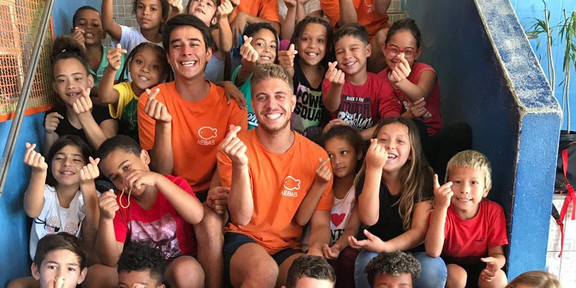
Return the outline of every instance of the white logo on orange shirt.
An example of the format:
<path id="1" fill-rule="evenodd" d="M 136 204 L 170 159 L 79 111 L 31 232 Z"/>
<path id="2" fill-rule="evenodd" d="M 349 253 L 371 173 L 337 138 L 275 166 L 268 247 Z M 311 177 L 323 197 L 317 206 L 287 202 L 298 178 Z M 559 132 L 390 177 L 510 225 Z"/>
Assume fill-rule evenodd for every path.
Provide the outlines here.
<path id="1" fill-rule="evenodd" d="M 291 176 L 287 176 L 284 180 L 283 182 L 283 186 L 284 190 L 282 191 L 282 195 L 288 197 L 298 197 L 298 192 L 294 191 L 295 190 L 299 190 L 300 186 L 301 180 L 295 178 Z"/>
<path id="2" fill-rule="evenodd" d="M 215 145 L 215 140 L 212 140 L 218 136 L 218 129 L 207 126 L 202 126 L 198 131 L 198 135 L 201 139 L 197 141 L 198 144 L 207 146 L 210 145 Z"/>

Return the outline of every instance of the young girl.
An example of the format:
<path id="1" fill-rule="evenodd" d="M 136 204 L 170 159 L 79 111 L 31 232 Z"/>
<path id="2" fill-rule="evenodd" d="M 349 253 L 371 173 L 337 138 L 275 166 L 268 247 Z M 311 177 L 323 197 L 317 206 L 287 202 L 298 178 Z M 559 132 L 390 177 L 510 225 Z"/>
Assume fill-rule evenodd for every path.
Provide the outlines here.
<path id="1" fill-rule="evenodd" d="M 354 268 L 353 264 L 358 250 L 349 248 L 347 240 L 349 236 L 357 235 L 360 225 L 356 201 L 354 179 L 356 175 L 357 165 L 362 158 L 363 152 L 363 140 L 356 130 L 349 126 L 339 125 L 329 130 L 324 136 L 324 147 L 330 157 L 334 178 L 333 190 L 334 194 L 334 203 L 332 208 L 330 225 L 331 229 L 331 238 L 330 245 L 326 244 L 323 249 L 324 257 L 330 260 L 330 264 L 334 267 L 338 280 L 335 287 L 354 287 L 354 282 L 353 272 Z"/>
<path id="2" fill-rule="evenodd" d="M 139 142 L 137 123 L 137 106 L 140 95 L 148 89 L 153 87 L 165 81 L 170 73 L 170 66 L 163 48 L 148 42 L 144 42 L 135 47 L 127 57 L 127 61 L 122 70 L 122 75 L 125 75 L 127 69 L 129 71 L 132 81 L 124 81 L 122 76 L 119 83 L 114 86 L 114 76 L 119 69 L 121 64 L 121 59 L 126 50 L 122 49 L 119 43 L 116 48 L 110 49 L 107 56 L 109 64 L 102 80 L 100 90 L 102 92 L 99 100 L 104 104 L 108 104 L 110 115 L 119 120 L 119 133 L 127 135 Z"/>
<path id="3" fill-rule="evenodd" d="M 79 136 L 83 140 L 88 143 L 95 149 L 106 139 L 117 134 L 117 121 L 113 119 L 105 108 L 97 106 L 92 107 L 92 102 L 89 96 L 90 90 L 93 86 L 93 77 L 89 73 L 83 48 L 69 36 L 61 36 L 54 41 L 52 61 L 54 80 L 54 89 L 64 105 L 58 106 L 46 114 L 45 123 L 45 153 L 49 150 L 52 144 L 61 136 L 70 134 Z"/>
<path id="4" fill-rule="evenodd" d="M 100 160 L 90 157 L 92 148 L 77 136 L 70 135 L 59 138 L 49 150 L 47 160 L 39 153 L 35 151 L 36 144 L 26 143 L 26 150 L 23 162 L 32 167 L 30 182 L 24 196 L 24 208 L 27 215 L 34 219 L 31 231 L 30 242 L 30 254 L 33 259 L 38 240 L 49 234 L 54 234 L 60 232 L 65 232 L 78 236 L 82 235 L 88 248 L 94 247 L 99 218 L 98 197 L 94 182 L 99 175 L 98 164 Z M 88 250 L 94 252 L 93 248 Z"/>
<path id="5" fill-rule="evenodd" d="M 106 37 L 106 33 L 102 27 L 102 21 L 100 13 L 96 8 L 89 6 L 83 6 L 77 9 L 73 17 L 73 24 L 72 35 L 73 39 L 85 48 L 90 73 L 94 79 L 94 87 L 98 87 L 101 79 L 109 63 L 106 56 L 110 47 L 102 45 L 102 40 Z M 98 89 L 92 89 L 90 93 L 94 96 L 98 96 Z M 120 77 L 120 71 L 119 69 L 115 75 L 115 80 Z M 123 66 L 124 61 L 124 57 L 122 56 L 121 61 Z"/>
<path id="6" fill-rule="evenodd" d="M 363 232 L 367 239 L 363 240 L 356 239 L 353 235 L 348 237 L 348 242 L 353 248 L 362 249 L 356 259 L 355 268 L 355 280 L 357 288 L 366 288 L 370 286 L 364 273 L 364 269 L 369 262 L 373 258 L 380 252 L 391 252 L 399 250 L 412 252 L 422 265 L 422 273 L 415 287 L 444 287 L 446 276 L 446 269 L 441 269 L 445 265 L 441 258 L 432 258 L 427 256 L 422 245 L 427 231 L 429 212 L 432 208 L 431 201 L 433 197 L 432 173 L 423 157 L 419 137 L 418 130 L 412 121 L 405 118 L 398 118 L 394 117 L 381 120 L 374 133 L 370 146 L 367 151 L 364 165 L 358 177 L 356 188 L 359 193 L 357 206 L 361 222 L 368 227 Z"/>
<path id="7" fill-rule="evenodd" d="M 332 30 L 328 22 L 321 18 L 311 17 L 307 17 L 297 24 L 292 41 L 295 45 L 291 45 L 289 50 L 280 52 L 279 57 L 280 64 L 287 68 L 293 77 L 294 90 L 297 97 L 297 102 L 295 110 L 292 114 L 291 121 L 292 128 L 301 133 L 302 133 L 308 128 L 314 126 L 320 126 L 325 109 L 322 100 L 322 82 L 327 69 L 328 61 L 333 58 L 332 34 Z"/>
<path id="8" fill-rule="evenodd" d="M 200 19 L 207 25 L 212 28 L 211 33 L 214 40 L 214 44 L 212 57 L 206 65 L 205 72 L 205 78 L 213 82 L 219 82 L 224 80 L 225 57 L 232 47 L 232 33 L 228 17 L 233 11 L 234 7 L 230 0 L 226 0 L 222 2 L 219 0 L 190 0 L 186 9 L 187 13 L 196 16 Z"/>
<path id="9" fill-rule="evenodd" d="M 269 23 L 260 22 L 248 25 L 244 33 L 244 43 L 240 48 L 240 53 L 242 56 L 242 64 L 235 69 L 231 77 L 231 81 L 238 86 L 240 90 L 244 95 L 246 99 L 248 110 L 248 128 L 250 129 L 259 126 L 251 106 L 251 90 L 250 81 L 255 64 L 276 63 L 278 45 L 277 40 L 278 39 L 277 32 Z"/>
<path id="10" fill-rule="evenodd" d="M 167 0 L 133 0 L 133 13 L 136 14 L 136 19 L 139 27 L 131 27 L 120 25 L 114 21 L 113 14 L 113 0 L 103 0 L 101 6 L 103 26 L 105 31 L 111 36 L 112 40 L 117 42 L 130 53 L 137 45 L 143 42 L 151 42 L 162 47 L 162 41 L 161 28 L 163 24 L 168 18 L 170 10 L 170 5 Z"/>
<path id="11" fill-rule="evenodd" d="M 422 52 L 420 30 L 413 19 L 403 19 L 395 22 L 388 31 L 385 44 L 382 48 L 388 67 L 378 74 L 387 85 L 391 85 L 396 96 L 404 105 L 405 111 L 402 115 L 403 117 L 412 118 L 419 124 L 420 134 L 424 151 L 429 163 L 443 180 L 447 162 L 456 153 L 470 148 L 472 135 L 470 127 L 464 123 L 454 123 L 444 129 L 441 119 L 441 99 L 437 76 L 435 71 L 430 65 L 417 61 Z"/>

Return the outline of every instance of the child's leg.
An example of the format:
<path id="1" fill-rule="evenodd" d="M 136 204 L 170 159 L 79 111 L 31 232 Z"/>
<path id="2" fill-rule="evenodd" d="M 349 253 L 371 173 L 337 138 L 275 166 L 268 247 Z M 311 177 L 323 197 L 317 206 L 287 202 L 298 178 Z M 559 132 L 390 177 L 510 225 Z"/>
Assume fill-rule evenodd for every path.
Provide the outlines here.
<path id="1" fill-rule="evenodd" d="M 9 282 L 6 288 L 39 288 L 39 281 L 30 276 L 27 277 L 17 278 Z"/>
<path id="2" fill-rule="evenodd" d="M 448 276 L 446 284 L 446 288 L 463 288 L 466 286 L 467 274 L 466 270 L 460 266 L 455 264 L 448 264 L 447 266 Z"/>
<path id="3" fill-rule="evenodd" d="M 478 280 L 478 287 L 483 288 L 501 288 L 506 286 L 508 282 L 507 277 L 503 270 L 498 270 L 494 278 L 490 281 L 489 282 L 484 279 L 481 274 Z"/>
<path id="4" fill-rule="evenodd" d="M 442 258 L 438 257 L 432 257 L 428 256 L 425 252 L 417 252 L 412 255 L 420 262 L 421 266 L 421 272 L 419 278 L 416 282 L 415 288 L 427 288 L 444 287 L 446 282 L 447 276 L 447 270 L 446 265 Z"/>
<path id="5" fill-rule="evenodd" d="M 99 264 L 88 267 L 88 272 L 84 281 L 81 286 L 84 288 L 114 288 L 118 287 L 118 277 L 117 268 Z"/>
<path id="6" fill-rule="evenodd" d="M 198 262 L 202 265 L 203 270 L 205 271 L 206 283 L 208 288 L 218 288 L 222 287 L 223 265 L 222 246 L 223 248 L 223 238 L 222 231 L 224 224 L 223 216 L 217 214 L 210 208 L 205 205 L 205 213 L 202 221 L 194 227 L 198 250 L 197 255 Z"/>
<path id="7" fill-rule="evenodd" d="M 355 277 L 356 288 L 370 288 L 370 285 L 368 281 L 367 276 L 364 271 L 365 268 L 372 259 L 378 255 L 378 253 L 372 252 L 365 250 L 361 250 L 357 257 L 356 256 L 354 277 Z"/>
<path id="8" fill-rule="evenodd" d="M 203 288 L 204 286 L 205 278 L 204 271 L 201 266 L 196 259 L 190 256 L 181 256 L 172 261 L 166 268 L 165 276 L 167 284 L 171 287 L 190 288 Z"/>

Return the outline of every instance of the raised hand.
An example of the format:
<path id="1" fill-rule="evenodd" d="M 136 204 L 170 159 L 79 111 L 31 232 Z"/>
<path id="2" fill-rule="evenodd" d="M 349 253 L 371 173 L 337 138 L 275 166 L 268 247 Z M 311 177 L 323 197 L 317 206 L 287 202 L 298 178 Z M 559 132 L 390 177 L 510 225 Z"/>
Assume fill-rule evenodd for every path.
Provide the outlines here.
<path id="1" fill-rule="evenodd" d="M 72 39 L 76 42 L 83 47 L 85 46 L 85 35 L 84 37 L 85 32 L 84 30 L 78 27 L 75 27 L 72 33 Z"/>
<path id="2" fill-rule="evenodd" d="M 91 157 L 89 157 L 89 163 L 81 169 L 80 174 L 81 183 L 82 182 L 87 182 L 92 181 L 99 177 L 100 173 L 99 174 L 98 164 L 100 161 L 99 157 L 95 159 Z"/>
<path id="3" fill-rule="evenodd" d="M 326 79 L 331 82 L 332 85 L 337 86 L 341 86 L 344 84 L 345 76 L 344 72 L 337 68 L 338 62 L 336 61 L 334 62 L 329 62 L 328 65 L 328 69 L 325 75 L 325 79 Z"/>
<path id="4" fill-rule="evenodd" d="M 228 17 L 228 15 L 232 13 L 234 8 L 234 7 L 231 1 L 227 0 L 224 0 L 217 8 L 217 15 L 221 18 Z"/>
<path id="5" fill-rule="evenodd" d="M 353 236 L 348 236 L 348 242 L 350 246 L 356 249 L 365 249 L 372 252 L 392 252 L 388 251 L 386 243 L 376 236 L 364 229 L 363 232 L 367 239 L 362 240 L 358 240 Z"/>
<path id="6" fill-rule="evenodd" d="M 232 160 L 232 165 L 239 167 L 243 167 L 248 165 L 248 159 L 246 155 L 246 147 L 244 143 L 237 137 L 237 133 L 241 130 L 240 126 L 231 125 L 230 130 L 220 145 L 220 149 Z"/>
<path id="7" fill-rule="evenodd" d="M 90 96 L 90 88 L 86 89 L 82 88 L 82 96 L 77 99 L 73 104 L 73 109 L 76 114 L 81 114 L 90 113 L 93 106 Z"/>
<path id="8" fill-rule="evenodd" d="M 339 257 L 340 251 L 340 246 L 337 244 L 330 246 L 328 244 L 324 244 L 323 249 L 323 256 L 327 259 L 336 259 Z"/>
<path id="9" fill-rule="evenodd" d="M 109 190 L 105 192 L 100 196 L 98 201 L 100 210 L 100 215 L 103 219 L 110 220 L 114 219 L 116 211 L 118 211 L 120 207 L 119 207 L 117 202 L 116 199 L 117 198 L 112 189 Z"/>
<path id="10" fill-rule="evenodd" d="M 383 168 L 387 160 L 388 156 L 386 149 L 382 144 L 378 142 L 378 139 L 370 139 L 371 143 L 367 151 L 366 156 L 366 164 L 367 168 L 379 169 Z"/>
<path id="11" fill-rule="evenodd" d="M 126 189 L 133 189 L 142 191 L 146 187 L 141 186 L 156 186 L 159 177 L 165 177 L 157 173 L 151 171 L 139 170 L 131 170 L 126 176 L 124 182 Z"/>
<path id="12" fill-rule="evenodd" d="M 172 9 L 176 12 L 181 12 L 183 11 L 183 7 L 182 0 L 168 0 L 168 3 Z"/>
<path id="13" fill-rule="evenodd" d="M 227 204 L 228 196 L 230 191 L 229 187 L 217 186 L 209 189 L 207 198 L 206 205 L 214 210 L 218 214 L 224 214 L 227 210 Z"/>
<path id="14" fill-rule="evenodd" d="M 160 122 L 165 123 L 171 123 L 172 117 L 163 103 L 162 103 L 155 99 L 161 89 L 157 88 L 153 90 L 147 89 L 145 90 L 149 97 L 145 105 L 144 110 L 147 115 L 153 119 Z"/>
<path id="15" fill-rule="evenodd" d="M 247 25 L 247 15 L 243 12 L 239 12 L 234 19 L 230 25 L 232 30 L 232 34 L 234 39 L 233 46 L 236 47 L 238 46 L 240 41 L 239 42 L 238 36 L 241 35 L 244 30 L 246 25 Z M 234 4 L 234 1 L 232 1 L 232 5 L 238 6 Z M 249 0 L 243 0 L 246 1 L 251 1 Z"/>
<path id="16" fill-rule="evenodd" d="M 438 208 L 446 208 L 450 205 L 450 201 L 454 193 L 453 192 L 451 188 L 451 187 L 453 183 L 450 181 L 446 183 L 441 186 L 439 185 L 438 176 L 436 173 L 434 176 L 434 206 Z"/>
<path id="17" fill-rule="evenodd" d="M 24 163 L 30 166 L 35 170 L 42 171 L 46 171 L 48 167 L 44 157 L 39 153 L 34 150 L 37 145 L 26 142 L 26 151 L 24 157 Z"/>
<path id="18" fill-rule="evenodd" d="M 411 68 L 409 63 L 406 59 L 404 53 L 399 53 L 396 57 L 398 61 L 398 62 L 391 71 L 390 76 L 390 82 L 394 85 L 396 85 L 404 80 L 409 76 L 411 72 Z"/>
<path id="19" fill-rule="evenodd" d="M 319 165 L 317 169 L 316 168 L 316 173 L 315 182 L 316 182 L 321 185 L 324 185 L 329 182 L 332 178 L 332 171 L 328 165 L 326 165 L 330 162 L 330 158 L 323 160 L 319 157 Z"/>
<path id="20" fill-rule="evenodd" d="M 122 62 L 122 55 L 128 52 L 124 49 L 121 46 L 121 44 L 117 44 L 115 48 L 109 49 L 107 53 L 107 59 L 109 63 L 109 67 L 115 71 L 119 70 Z"/>
<path id="21" fill-rule="evenodd" d="M 294 44 L 290 44 L 289 49 L 284 51 L 281 51 L 278 56 L 278 60 L 280 65 L 281 65 L 287 69 L 293 69 L 294 65 L 294 61 L 295 55 L 299 53 L 298 52 L 295 48 Z"/>
<path id="22" fill-rule="evenodd" d="M 251 44 L 251 41 L 254 39 L 251 37 L 243 36 L 244 42 L 244 43 L 240 48 L 240 53 L 242 57 L 242 65 L 247 68 L 249 68 L 255 63 L 256 63 L 259 57 L 259 54 Z"/>
<path id="23" fill-rule="evenodd" d="M 53 112 L 46 115 L 44 126 L 46 133 L 54 133 L 58 126 L 61 120 L 65 119 L 62 115 L 57 112 Z"/>

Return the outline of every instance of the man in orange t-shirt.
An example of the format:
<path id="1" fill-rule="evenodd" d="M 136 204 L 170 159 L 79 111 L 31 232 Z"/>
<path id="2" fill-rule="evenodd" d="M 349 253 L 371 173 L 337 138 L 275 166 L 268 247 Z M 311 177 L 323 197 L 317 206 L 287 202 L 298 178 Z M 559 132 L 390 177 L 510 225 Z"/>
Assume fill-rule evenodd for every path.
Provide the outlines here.
<path id="1" fill-rule="evenodd" d="M 241 109 L 236 102 L 228 104 L 224 90 L 204 79 L 204 69 L 212 54 L 212 39 L 209 28 L 195 16 L 182 14 L 174 17 L 166 23 L 163 34 L 163 45 L 167 52 L 168 60 L 175 73 L 175 81 L 161 84 L 141 95 L 138 105 L 138 127 L 141 147 L 150 151 L 152 168 L 158 173 L 171 174 L 185 178 L 189 183 L 198 197 L 206 199 L 204 217 L 201 223 L 194 226 L 198 245 L 198 259 L 206 273 L 208 287 L 221 287 L 222 265 L 222 228 L 224 224 L 224 218 L 216 213 L 223 214 L 226 205 L 221 203 L 227 198 L 227 188 L 218 187 L 218 177 L 214 178 L 216 167 L 216 154 L 219 144 L 223 140 L 229 125 L 240 125 L 243 130 L 247 130 L 247 111 Z"/>
<path id="2" fill-rule="evenodd" d="M 293 91 L 292 80 L 285 68 L 274 64 L 264 64 L 258 66 L 252 77 L 251 82 L 254 111 L 260 126 L 247 132 L 239 132 L 239 127 L 233 127 L 221 144 L 222 153 L 218 154 L 218 170 L 224 185 L 231 183 L 228 204 L 230 215 L 230 223 L 226 226 L 224 251 L 225 267 L 229 272 L 232 287 L 278 287 L 285 284 L 287 273 L 292 261 L 302 254 L 300 244 L 304 224 L 309 221 L 311 226 L 309 254 L 322 256 L 322 246 L 330 241 L 329 223 L 333 195 L 331 191 L 332 182 L 331 173 L 323 174 L 321 170 L 330 171 L 327 153 L 320 147 L 291 129 L 290 118 L 296 102 Z M 301 204 L 306 196 L 307 201 L 311 198 L 315 198 L 312 202 L 318 204 L 311 207 Z"/>

